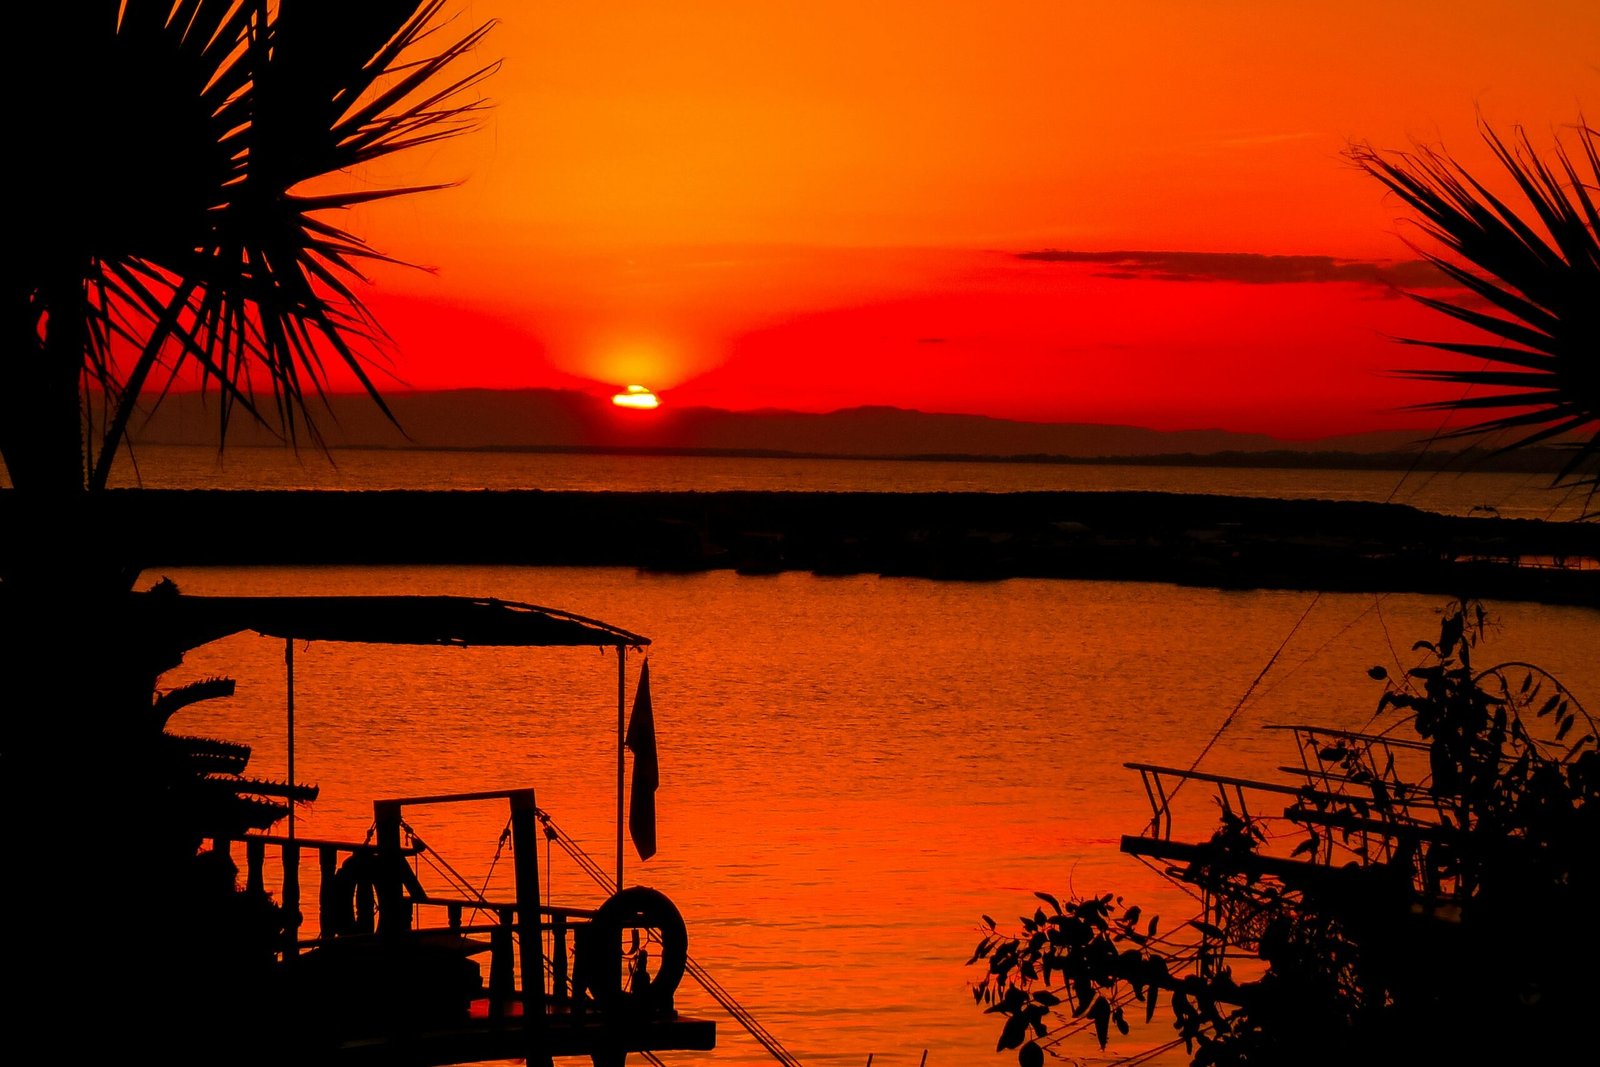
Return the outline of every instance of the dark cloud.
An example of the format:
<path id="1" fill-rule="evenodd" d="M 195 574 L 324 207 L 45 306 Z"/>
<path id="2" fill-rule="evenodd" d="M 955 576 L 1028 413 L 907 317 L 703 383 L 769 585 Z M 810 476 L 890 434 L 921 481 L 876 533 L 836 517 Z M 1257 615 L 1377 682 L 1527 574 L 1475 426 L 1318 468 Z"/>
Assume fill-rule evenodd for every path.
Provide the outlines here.
<path id="1" fill-rule="evenodd" d="M 1096 276 L 1124 280 L 1140 279 L 1176 282 L 1227 281 L 1248 284 L 1356 283 L 1405 289 L 1454 287 L 1454 283 L 1435 267 L 1421 259 L 1395 262 L 1339 259 L 1332 256 L 1125 250 L 1096 252 L 1055 249 L 1020 252 L 1015 257 L 1026 261 L 1097 264 Z"/>

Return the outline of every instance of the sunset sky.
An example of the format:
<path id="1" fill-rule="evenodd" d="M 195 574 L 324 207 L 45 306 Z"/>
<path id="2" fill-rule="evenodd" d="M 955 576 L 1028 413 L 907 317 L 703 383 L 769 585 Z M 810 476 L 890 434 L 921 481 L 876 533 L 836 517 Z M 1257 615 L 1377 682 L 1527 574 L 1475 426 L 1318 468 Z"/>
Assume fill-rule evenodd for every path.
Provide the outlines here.
<path id="1" fill-rule="evenodd" d="M 1542 149 L 1600 98 L 1600 4 L 1572 2 L 1142 2 L 1116 6 L 1058 2 L 533 4 L 455 2 L 459 30 L 498 19 L 477 58 L 504 64 L 486 84 L 483 126 L 460 139 L 399 158 L 362 181 L 461 181 L 453 189 L 360 209 L 346 222 L 384 251 L 435 271 L 380 270 L 364 297 L 395 338 L 395 372 L 410 388 L 568 386 L 606 397 L 630 382 L 657 390 L 664 404 L 823 411 L 869 403 L 1027 419 L 1262 431 L 1291 439 L 1436 421 L 1398 407 L 1441 394 L 1384 374 L 1432 358 L 1393 344 L 1392 335 L 1444 337 L 1451 327 L 1395 293 L 1428 281 L 1410 266 L 1402 208 L 1342 155 L 1355 140 L 1390 149 L 1439 144 L 1475 171 L 1494 173 L 1475 126 L 1479 116 L 1504 131 L 1521 122 Z"/>

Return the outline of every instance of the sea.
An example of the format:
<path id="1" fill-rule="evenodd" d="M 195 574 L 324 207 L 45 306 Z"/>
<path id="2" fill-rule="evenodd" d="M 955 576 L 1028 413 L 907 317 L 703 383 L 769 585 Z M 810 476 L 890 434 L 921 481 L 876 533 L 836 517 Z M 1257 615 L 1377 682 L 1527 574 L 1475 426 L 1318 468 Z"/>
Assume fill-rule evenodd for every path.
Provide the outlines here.
<path id="1" fill-rule="evenodd" d="M 449 594 L 489 596 L 564 609 L 648 636 L 650 647 L 624 657 L 621 703 L 630 711 L 647 660 L 659 759 L 656 855 L 644 861 L 624 842 L 624 882 L 665 892 L 687 922 L 690 956 L 801 1064 L 930 1067 L 1013 1063 L 1015 1052 L 995 1053 L 1001 1020 L 973 1002 L 981 967 L 967 965 L 988 914 L 1004 927 L 1041 905 L 1036 891 L 1063 897 L 1116 894 L 1173 930 L 1197 911 L 1190 896 L 1118 847 L 1149 822 L 1152 808 L 1132 762 L 1275 780 L 1300 758 L 1285 723 L 1380 731 L 1404 724 L 1381 712 L 1374 665 L 1398 675 L 1420 659 L 1413 643 L 1436 637 L 1445 599 L 1427 595 L 1218 590 L 1147 583 L 1015 579 L 974 584 L 871 576 L 660 574 L 617 568 L 345 567 L 193 568 L 151 572 L 194 594 Z M 373 800 L 529 786 L 565 836 L 604 871 L 616 871 L 619 666 L 613 650 L 411 647 L 302 642 L 294 646 L 294 777 L 320 789 L 294 816 L 298 836 L 361 841 L 373 823 Z M 1454 514 L 1561 516 L 1582 505 L 1552 496 L 1547 477 L 1019 464 L 414 452 L 292 454 L 146 448 L 139 453 L 142 484 L 163 487 L 892 490 L 1140 489 L 1397 501 Z M 284 642 L 243 633 L 195 650 L 161 685 L 228 675 L 237 693 L 183 709 L 171 728 L 250 744 L 250 774 L 282 780 L 291 758 Z M 1538 663 L 1593 712 L 1600 704 L 1600 611 L 1525 603 L 1491 603 L 1477 661 Z M 407 809 L 410 830 L 427 844 L 424 884 L 451 876 L 493 898 L 509 895 L 504 806 L 490 802 Z M 718 1023 L 716 1051 L 658 1054 L 663 1063 L 766 1064 L 774 1058 L 689 977 L 676 1007 Z M 1085 1034 L 1052 1046 L 1067 1062 L 1106 1063 L 1156 1052 L 1150 1063 L 1186 1062 L 1162 1013 L 1101 1049 Z M 539 858 L 547 902 L 592 908 L 606 896 L 572 854 L 547 841 Z M 1204 835 L 1218 814 L 1216 788 L 1194 782 L 1174 800 L 1180 834 Z M 306 864 L 306 931 L 318 928 L 316 864 Z M 269 862 L 267 889 L 282 880 Z"/>

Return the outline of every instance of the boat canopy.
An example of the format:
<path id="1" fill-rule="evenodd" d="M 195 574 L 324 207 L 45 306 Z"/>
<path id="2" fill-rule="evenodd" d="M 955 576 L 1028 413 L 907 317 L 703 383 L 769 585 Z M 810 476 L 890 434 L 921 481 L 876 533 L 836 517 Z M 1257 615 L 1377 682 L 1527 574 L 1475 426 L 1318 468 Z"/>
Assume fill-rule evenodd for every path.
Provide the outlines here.
<path id="1" fill-rule="evenodd" d="M 195 596 L 179 593 L 174 583 L 167 580 L 136 596 L 136 624 L 149 626 L 183 651 L 247 630 L 285 641 L 287 752 L 287 781 L 295 782 L 295 641 L 326 641 L 402 645 L 550 647 L 554 646 L 616 647 L 617 651 L 617 851 L 616 886 L 623 886 L 625 704 L 627 649 L 648 647 L 649 639 L 614 626 L 568 612 L 514 601 L 463 596 Z M 642 700 L 648 714 L 647 683 L 642 670 L 636 711 Z M 289 812 L 289 838 L 296 836 L 292 806 Z M 181 651 L 171 665 L 182 661 Z"/>
<path id="2" fill-rule="evenodd" d="M 178 596 L 162 607 L 173 612 L 190 648 L 243 630 L 285 639 L 414 645 L 481 646 L 585 646 L 642 647 L 650 644 L 649 639 L 613 626 L 567 612 L 513 601 L 459 596 Z"/>

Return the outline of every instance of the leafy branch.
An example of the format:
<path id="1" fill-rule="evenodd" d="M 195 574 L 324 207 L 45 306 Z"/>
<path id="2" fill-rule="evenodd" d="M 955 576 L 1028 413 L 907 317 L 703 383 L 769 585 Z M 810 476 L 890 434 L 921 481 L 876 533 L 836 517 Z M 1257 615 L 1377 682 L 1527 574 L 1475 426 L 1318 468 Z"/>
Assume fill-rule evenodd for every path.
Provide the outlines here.
<path id="1" fill-rule="evenodd" d="M 1374 667 L 1369 676 L 1384 683 L 1376 718 L 1392 720 L 1379 734 L 1303 729 L 1313 785 L 1268 794 L 1298 798 L 1282 815 L 1301 835 L 1285 856 L 1257 821 L 1224 804 L 1217 829 L 1202 843 L 1160 842 L 1168 855 L 1182 858 L 1168 876 L 1200 891 L 1204 910 L 1166 937 L 1115 894 L 1061 900 L 1041 891 L 1034 912 L 1003 931 L 990 916 L 968 964 L 985 970 L 972 987 L 975 1004 L 1004 1019 L 996 1051 L 1017 1050 L 1022 1067 L 1036 1067 L 1057 1043 L 1091 1031 L 1101 1050 L 1139 1019 L 1151 1023 L 1164 993 L 1175 1032 L 1196 1065 L 1343 1062 L 1360 1055 L 1475 1055 L 1471 1042 L 1438 1034 L 1472 1034 L 1485 1048 L 1564 1040 L 1575 1035 L 1600 984 L 1589 963 L 1600 944 L 1594 925 L 1561 921 L 1585 912 L 1600 883 L 1600 764 L 1594 724 L 1572 693 L 1539 667 L 1515 661 L 1475 670 L 1472 661 L 1489 620 L 1481 604 L 1462 600 L 1442 612 L 1439 637 L 1413 646 L 1425 659 L 1399 680 Z"/>

